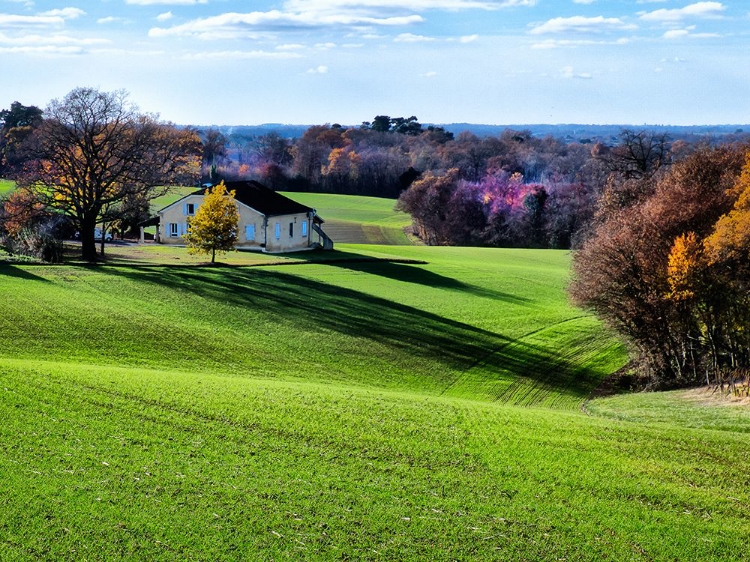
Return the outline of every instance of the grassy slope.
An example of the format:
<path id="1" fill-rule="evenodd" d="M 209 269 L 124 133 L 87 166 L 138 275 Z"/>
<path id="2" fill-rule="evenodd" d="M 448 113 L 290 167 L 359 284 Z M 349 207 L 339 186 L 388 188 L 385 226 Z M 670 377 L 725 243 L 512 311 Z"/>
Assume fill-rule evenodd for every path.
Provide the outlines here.
<path id="1" fill-rule="evenodd" d="M 1 196 L 15 189 L 15 182 L 10 180 L 0 179 L 0 196 Z"/>
<path id="2" fill-rule="evenodd" d="M 311 207 L 315 208 L 325 221 L 324 230 L 336 243 L 379 244 L 407 245 L 411 243 L 403 230 L 412 223 L 409 215 L 394 210 L 395 200 L 371 197 L 309 193 L 284 193 L 289 197 Z"/>
<path id="3" fill-rule="evenodd" d="M 684 414 L 653 424 L 641 423 L 639 403 L 589 402 L 588 412 L 512 407 L 504 403 L 579 405 L 595 378 L 618 367 L 624 356 L 594 321 L 569 308 L 561 291 L 569 258 L 562 252 L 381 246 L 347 249 L 350 253 L 426 260 L 429 264 L 373 263 L 353 260 L 296 266 L 254 268 L 0 267 L 0 453 L 0 489 L 14 491 L 0 496 L 0 559 L 352 559 L 644 559 L 743 560 L 750 527 L 750 500 L 746 435 L 685 425 Z"/>
<path id="4" fill-rule="evenodd" d="M 504 402 L 576 407 L 604 375 L 620 365 L 623 353 L 593 319 L 568 306 L 561 288 L 569 259 L 567 253 L 445 249 L 410 247 L 404 256 L 431 262 L 424 265 L 363 261 L 353 252 L 323 255 L 329 262 L 294 266 L 242 269 L 178 268 L 112 268 L 106 269 L 12 268 L 4 285 L 7 297 L 0 323 L 5 342 L 0 355 L 31 358 L 64 357 L 69 360 L 280 377 L 301 377 L 449 395 L 497 399 Z M 382 255 L 389 247 L 369 247 L 369 255 Z M 32 341 L 24 337 L 30 320 L 35 326 Z M 299 254 L 315 260 L 321 254 Z"/>

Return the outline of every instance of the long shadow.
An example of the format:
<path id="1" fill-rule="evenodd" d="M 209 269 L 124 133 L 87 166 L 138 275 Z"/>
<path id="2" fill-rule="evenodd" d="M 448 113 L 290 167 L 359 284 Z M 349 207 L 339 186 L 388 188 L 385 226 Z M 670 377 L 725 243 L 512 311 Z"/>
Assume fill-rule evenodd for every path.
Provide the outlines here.
<path id="1" fill-rule="evenodd" d="M 319 330 L 322 338 L 330 331 L 368 340 L 401 350 L 412 356 L 429 358 L 446 364 L 459 374 L 477 366 L 477 359 L 481 360 L 482 372 L 489 370 L 490 380 L 501 379 L 508 374 L 532 379 L 584 398 L 598 382 L 594 375 L 544 349 L 513 340 L 501 335 L 431 313 L 356 291 L 264 268 L 117 268 L 107 269 L 111 274 L 199 295 L 203 298 L 253 311 L 259 311 L 296 327 L 302 332 Z M 443 382 L 448 386 L 453 380 Z"/>
<path id="2" fill-rule="evenodd" d="M 10 264 L 0 262 L 0 274 L 9 277 L 31 281 L 50 283 L 50 281 L 40 276 L 33 274 L 26 270 Z"/>
<path id="3" fill-rule="evenodd" d="M 428 264 L 428 262 L 415 260 L 372 258 L 351 252 L 338 251 L 321 254 L 313 254 L 307 263 L 313 263 L 346 269 L 380 276 L 402 282 L 418 284 L 425 286 L 465 292 L 475 295 L 518 304 L 526 304 L 529 300 L 519 296 L 474 285 L 446 276 L 434 272 L 419 266 Z"/>

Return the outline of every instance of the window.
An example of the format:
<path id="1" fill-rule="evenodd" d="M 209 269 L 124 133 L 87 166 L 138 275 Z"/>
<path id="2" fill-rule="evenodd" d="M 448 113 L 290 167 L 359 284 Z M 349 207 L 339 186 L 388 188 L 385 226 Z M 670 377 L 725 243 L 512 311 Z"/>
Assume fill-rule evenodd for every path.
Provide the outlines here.
<path id="1" fill-rule="evenodd" d="M 294 223 L 289 223 L 289 237 L 291 238 L 293 237 L 294 227 Z"/>
<path id="2" fill-rule="evenodd" d="M 193 203 L 188 203 L 184 204 L 184 214 L 187 216 L 194 216 L 195 214 L 195 204 Z"/>
<path id="3" fill-rule="evenodd" d="M 255 224 L 250 224 L 245 226 L 245 239 L 248 241 L 254 241 L 255 239 Z"/>
<path id="4" fill-rule="evenodd" d="M 275 223 L 275 237 L 278 241 L 280 239 L 281 235 L 281 228 L 280 223 Z"/>
<path id="5" fill-rule="evenodd" d="M 169 223 L 169 236 L 172 237 L 178 237 L 179 233 L 178 232 L 178 223 Z"/>
<path id="6" fill-rule="evenodd" d="M 301 222 L 301 235 L 304 237 L 308 236 L 307 235 L 307 222 L 306 220 Z"/>

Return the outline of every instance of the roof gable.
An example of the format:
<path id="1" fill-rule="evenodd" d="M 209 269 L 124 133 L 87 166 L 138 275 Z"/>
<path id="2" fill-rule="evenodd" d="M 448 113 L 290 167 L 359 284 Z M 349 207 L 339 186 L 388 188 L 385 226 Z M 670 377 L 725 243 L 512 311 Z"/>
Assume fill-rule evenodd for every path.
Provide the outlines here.
<path id="1" fill-rule="evenodd" d="M 265 216 L 272 216 L 312 212 L 313 209 L 286 197 L 261 184 L 256 181 L 236 181 L 232 182 L 225 182 L 226 191 L 235 191 L 235 199 L 241 203 L 258 211 Z"/>
<path id="2" fill-rule="evenodd" d="M 231 181 L 224 184 L 227 191 L 235 191 L 235 200 L 265 216 L 273 216 L 312 212 L 314 209 L 292 200 L 255 181 Z M 208 188 L 204 187 L 183 197 L 158 211 L 160 213 L 192 196 L 204 196 Z"/>

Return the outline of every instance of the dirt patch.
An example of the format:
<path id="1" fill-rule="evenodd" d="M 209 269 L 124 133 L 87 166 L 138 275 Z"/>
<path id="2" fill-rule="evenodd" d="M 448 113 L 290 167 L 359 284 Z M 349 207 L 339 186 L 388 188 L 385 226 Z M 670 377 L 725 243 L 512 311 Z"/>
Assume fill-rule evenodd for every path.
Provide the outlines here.
<path id="1" fill-rule="evenodd" d="M 747 390 L 744 386 L 737 385 L 737 389 L 741 389 L 741 396 L 737 396 L 731 393 L 727 394 L 718 389 L 710 387 L 704 387 L 693 389 L 683 391 L 682 395 L 685 400 L 695 403 L 707 406 L 734 407 L 750 407 L 750 396 L 745 395 Z"/>

